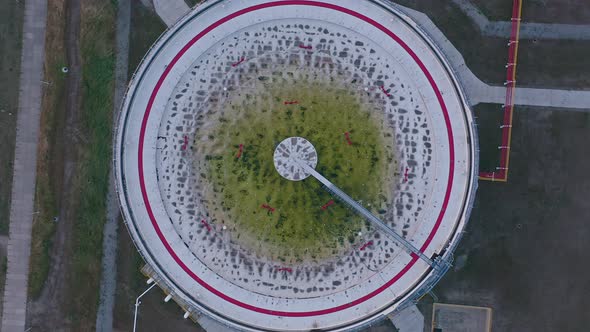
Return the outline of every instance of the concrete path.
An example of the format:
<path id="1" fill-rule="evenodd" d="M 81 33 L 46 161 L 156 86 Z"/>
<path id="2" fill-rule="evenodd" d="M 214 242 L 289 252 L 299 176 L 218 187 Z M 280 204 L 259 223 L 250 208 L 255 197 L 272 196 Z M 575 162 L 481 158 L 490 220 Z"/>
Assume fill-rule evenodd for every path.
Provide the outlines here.
<path id="1" fill-rule="evenodd" d="M 582 40 L 590 40 L 590 25 L 555 24 L 541 23 L 522 23 L 520 30 L 520 39 L 559 39 Z M 509 38 L 511 29 L 511 22 L 507 21 L 491 21 L 469 0 L 452 0 L 478 27 L 483 35 L 493 37 L 500 37 Z"/>
<path id="2" fill-rule="evenodd" d="M 505 101 L 506 87 L 502 86 L 495 86 L 486 84 L 473 74 L 473 73 L 467 66 L 462 55 L 430 19 L 427 15 L 409 8 L 398 5 L 394 5 L 414 20 L 423 31 L 434 41 L 436 45 L 445 56 L 449 62 L 453 70 L 458 76 L 468 100 L 471 105 L 475 105 L 481 103 L 494 103 L 503 104 Z M 590 90 L 568 90 L 526 88 L 516 87 L 514 104 L 521 105 L 553 107 L 565 109 L 574 109 L 581 111 L 590 112 Z"/>
<path id="3" fill-rule="evenodd" d="M 423 314 L 419 310 L 415 304 L 411 306 L 406 308 L 400 312 L 395 314 L 390 317 L 390 319 L 396 328 L 401 332 L 423 332 L 425 324 Z"/>
<path id="4" fill-rule="evenodd" d="M 155 9 L 157 13 L 164 22 L 169 28 L 171 26 L 187 13 L 191 10 L 184 0 L 153 0 L 153 4 Z"/>
<path id="5" fill-rule="evenodd" d="M 16 141 L 10 219 L 10 229 L 7 250 L 7 270 L 5 288 L 3 300 L 3 311 L 1 328 L 2 332 L 24 331 L 27 307 L 27 296 L 29 265 L 37 162 L 37 148 L 39 133 L 41 105 L 45 39 L 45 31 L 47 15 L 47 0 L 27 0 L 25 4 L 23 28 L 23 42 L 21 60 L 21 70 L 19 92 L 19 109 L 17 123 Z"/>
<path id="6" fill-rule="evenodd" d="M 113 312 L 115 300 L 117 268 L 116 262 L 118 237 L 118 223 L 120 215 L 115 186 L 115 180 L 112 171 L 112 163 L 111 166 L 109 188 L 107 199 L 107 219 L 103 231 L 103 251 L 99 306 L 96 321 L 96 332 L 109 332 L 113 331 Z M 115 87 L 113 105 L 113 121 L 116 123 L 127 85 L 128 69 L 129 40 L 131 7 L 130 0 L 118 0 L 116 42 Z"/>
<path id="7" fill-rule="evenodd" d="M 551 107 L 584 112 L 590 112 L 590 91 L 572 90 L 541 89 L 533 88 L 520 88 L 516 87 L 514 104 L 519 105 L 532 106 Z M 486 88 L 476 91 L 472 91 L 472 99 L 480 103 L 493 103 L 504 104 L 506 91 L 505 87 L 486 85 Z"/>

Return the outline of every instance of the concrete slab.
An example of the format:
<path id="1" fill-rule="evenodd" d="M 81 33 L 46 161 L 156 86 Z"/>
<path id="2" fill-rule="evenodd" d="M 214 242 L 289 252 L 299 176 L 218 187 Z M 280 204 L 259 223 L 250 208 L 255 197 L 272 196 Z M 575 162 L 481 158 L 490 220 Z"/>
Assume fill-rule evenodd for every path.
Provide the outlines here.
<path id="1" fill-rule="evenodd" d="M 170 27 L 180 20 L 180 19 L 190 11 L 189 7 L 184 0 L 153 0 L 153 5 L 156 12 L 168 27 Z"/>
<path id="2" fill-rule="evenodd" d="M 448 304 L 435 303 L 433 307 L 433 319 L 432 324 L 433 328 L 433 332 L 491 332 L 492 312 L 491 308 Z"/>
<path id="3" fill-rule="evenodd" d="M 408 307 L 400 312 L 390 316 L 390 319 L 396 328 L 401 332 L 424 332 L 425 325 L 424 321 L 424 317 L 415 304 Z"/>

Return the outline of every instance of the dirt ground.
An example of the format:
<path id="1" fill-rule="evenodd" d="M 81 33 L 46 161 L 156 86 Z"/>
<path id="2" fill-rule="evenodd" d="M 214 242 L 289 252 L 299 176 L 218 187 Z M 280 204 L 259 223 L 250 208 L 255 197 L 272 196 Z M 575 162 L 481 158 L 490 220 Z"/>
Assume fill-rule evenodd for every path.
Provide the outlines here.
<path id="1" fill-rule="evenodd" d="M 52 219 L 59 214 L 59 198 L 62 191 L 64 138 L 65 100 L 65 83 L 67 75 L 60 70 L 66 63 L 64 45 L 64 36 L 65 6 L 63 0 L 56 0 L 48 4 L 48 10 L 46 34 L 46 48 L 44 68 L 44 79 L 50 83 L 43 92 L 43 97 L 38 148 L 36 192 L 35 197 L 35 214 L 33 222 L 30 269 L 29 276 L 29 296 L 35 299 L 39 296 L 48 273 L 50 262 L 49 255 L 56 224 Z"/>
<path id="2" fill-rule="evenodd" d="M 434 290 L 442 302 L 492 307 L 493 311 L 493 330 L 505 332 L 574 332 L 587 330 L 590 323 L 590 268 L 585 264 L 590 247 L 590 206 L 586 200 L 590 195 L 590 180 L 587 175 L 590 164 L 590 155 L 586 143 L 590 141 L 590 113 L 566 112 L 548 109 L 519 107 L 515 114 L 509 183 L 504 184 L 481 181 L 472 216 L 463 239 L 458 248 L 454 271 L 450 271 Z"/>
<path id="3" fill-rule="evenodd" d="M 400 4 L 421 11 L 428 15 L 452 43 L 462 54 L 468 66 L 479 78 L 488 83 L 500 85 L 505 81 L 505 66 L 508 56 L 507 39 L 482 37 L 478 29 L 464 13 L 449 0 L 394 0 Z M 519 86 L 570 88 L 587 88 L 590 84 L 590 63 L 581 54 L 588 54 L 590 50 L 590 41 L 530 40 L 521 40 L 519 49 L 518 60 L 517 80 Z M 510 15 L 510 7 L 507 14 Z M 587 6 L 590 7 L 590 1 Z"/>
<path id="4" fill-rule="evenodd" d="M 572 0 L 524 0 L 522 9 L 523 17 L 523 22 L 554 23 L 565 24 L 590 24 L 590 2 L 586 1 Z M 471 0 L 489 19 L 496 20 L 509 20 L 513 2 L 509 0 Z"/>
<path id="5" fill-rule="evenodd" d="M 12 182 L 12 167 L 14 155 L 15 131 L 18 108 L 18 96 L 22 34 L 23 4 L 16 1 L 4 1 L 0 6 L 0 46 L 1 50 L 0 55 L 0 143 L 0 189 L 0 234 L 8 234 L 9 211 Z"/>
<path id="6" fill-rule="evenodd" d="M 62 329 L 69 325 L 66 315 L 65 304 L 66 299 L 65 292 L 66 286 L 64 274 L 67 274 L 71 249 L 70 233 L 73 221 L 72 217 L 76 202 L 71 195 L 74 189 L 73 178 L 77 160 L 78 151 L 76 145 L 77 122 L 80 98 L 79 94 L 81 73 L 79 50 L 80 6 L 79 1 L 65 1 L 65 39 L 66 61 L 69 71 L 65 82 L 66 92 L 64 97 L 65 103 L 65 111 L 58 121 L 59 126 L 63 126 L 63 130 L 55 139 L 55 147 L 61 151 L 51 158 L 51 165 L 61 176 L 61 182 L 54 185 L 58 188 L 67 188 L 59 191 L 58 203 L 59 209 L 57 227 L 51 243 L 50 256 L 50 264 L 46 281 L 39 297 L 29 307 L 28 319 L 33 330 L 49 330 Z M 55 168 L 61 166 L 59 170 Z"/>

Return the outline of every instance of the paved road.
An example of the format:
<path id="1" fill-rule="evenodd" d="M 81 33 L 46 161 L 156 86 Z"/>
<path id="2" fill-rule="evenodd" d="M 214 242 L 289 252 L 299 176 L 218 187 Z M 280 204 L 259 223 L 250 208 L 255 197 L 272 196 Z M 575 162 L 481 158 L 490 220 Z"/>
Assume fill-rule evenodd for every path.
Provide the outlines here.
<path id="1" fill-rule="evenodd" d="M 25 330 L 30 249 L 36 174 L 37 156 L 37 148 L 39 133 L 41 106 L 45 39 L 45 31 L 47 15 L 47 0 L 26 0 L 25 4 L 23 28 L 23 45 L 21 59 L 21 67 L 19 99 L 19 109 L 17 123 L 16 144 L 14 165 L 9 238 L 7 250 L 7 271 L 3 304 L 3 311 L 1 328 L 2 332 L 21 332 Z"/>

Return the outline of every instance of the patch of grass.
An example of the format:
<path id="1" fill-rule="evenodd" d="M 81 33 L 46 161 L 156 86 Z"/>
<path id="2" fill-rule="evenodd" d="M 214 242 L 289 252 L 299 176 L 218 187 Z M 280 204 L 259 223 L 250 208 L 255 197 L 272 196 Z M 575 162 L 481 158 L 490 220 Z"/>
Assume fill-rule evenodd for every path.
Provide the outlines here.
<path id="1" fill-rule="evenodd" d="M 185 1 L 189 7 L 193 8 L 194 7 L 203 1 L 201 0 L 185 0 Z"/>
<path id="2" fill-rule="evenodd" d="M 63 129 L 63 119 L 65 115 L 65 76 L 61 71 L 61 67 L 66 63 L 64 47 L 64 27 L 65 11 L 64 0 L 48 2 L 48 18 L 46 34 L 45 65 L 44 79 L 51 84 L 44 88 L 40 126 L 40 136 L 38 146 L 38 157 L 35 199 L 35 213 L 32 232 L 28 296 L 35 298 L 39 296 L 46 280 L 49 270 L 50 259 L 49 255 L 56 226 L 53 218 L 59 214 L 59 196 L 63 169 L 61 163 L 63 151 L 63 139 L 61 133 Z"/>
<path id="3" fill-rule="evenodd" d="M 477 118 L 477 126 L 479 138 L 480 152 L 480 171 L 489 172 L 495 171 L 500 164 L 500 152 L 497 147 L 501 145 L 502 135 L 502 130 L 500 127 L 503 123 L 504 110 L 500 104 L 479 104 L 472 108 Z"/>
<path id="4" fill-rule="evenodd" d="M 129 46 L 129 77 L 131 77 L 142 59 L 152 45 L 162 33 L 166 30 L 166 26 L 156 14 L 142 5 L 139 1 L 133 1 L 131 4 L 132 8 L 131 13 L 131 24 Z"/>
<path id="5" fill-rule="evenodd" d="M 73 330 L 91 330 L 94 326 L 98 304 L 101 268 L 103 228 L 106 217 L 106 197 L 108 188 L 111 151 L 114 67 L 114 45 L 116 8 L 113 2 L 105 0 L 84 0 L 82 4 L 81 22 L 82 98 L 80 118 L 82 130 L 87 138 L 87 144 L 81 154 L 77 182 L 79 205 L 74 219 L 73 234 L 72 259 L 70 272 L 69 309 L 68 313 L 74 326 Z"/>
<path id="6" fill-rule="evenodd" d="M 0 7 L 0 46 L 2 50 L 0 54 L 0 143 L 0 189 L 0 234 L 8 234 L 10 202 L 12 183 L 12 175 L 14 152 L 16 122 L 18 107 L 18 97 L 21 49 L 22 45 L 22 30 L 23 4 L 16 1 L 6 1 Z"/>
<path id="7" fill-rule="evenodd" d="M 119 227 L 118 234 L 117 278 L 116 298 L 114 310 L 114 328 L 117 330 L 123 330 L 127 331 L 132 329 L 134 309 L 132 305 L 138 295 L 142 293 L 147 287 L 145 275 L 139 272 L 145 263 L 138 252 L 128 232 L 126 227 Z"/>
<path id="8" fill-rule="evenodd" d="M 491 21 L 510 21 L 512 12 L 513 1 L 509 1 L 503 0 L 499 1 L 489 0 L 471 0 L 474 5 Z"/>
<path id="9" fill-rule="evenodd" d="M 227 115 L 214 120 L 214 128 L 199 130 L 195 139 L 198 143 L 198 155 L 202 155 L 198 168 L 207 183 L 214 184 L 208 194 L 210 205 L 207 209 L 216 219 L 240 230 L 239 239 L 262 254 L 290 262 L 333 255 L 354 242 L 356 233 L 365 230 L 363 219 L 342 203 L 337 202 L 324 211 L 321 207 L 335 197 L 322 188 L 319 182 L 311 177 L 301 181 L 290 181 L 282 178 L 274 167 L 273 154 L 277 144 L 288 137 L 301 136 L 310 141 L 317 150 L 318 158 L 317 170 L 351 196 L 376 212 L 390 200 L 391 169 L 396 169 L 391 133 L 382 129 L 382 119 L 375 116 L 346 88 L 310 81 L 279 85 L 274 82 L 257 90 L 268 92 L 257 95 L 246 95 L 245 100 L 230 102 L 221 112 Z M 277 209 L 273 213 L 261 208 L 261 204 L 267 204 Z M 283 105 L 286 99 L 301 101 L 296 105 Z M 243 144 L 243 152 L 240 158 L 236 158 L 239 144 Z M 345 132 L 349 132 L 353 145 L 347 145 Z M 383 137 L 388 132 L 389 146 Z"/>

